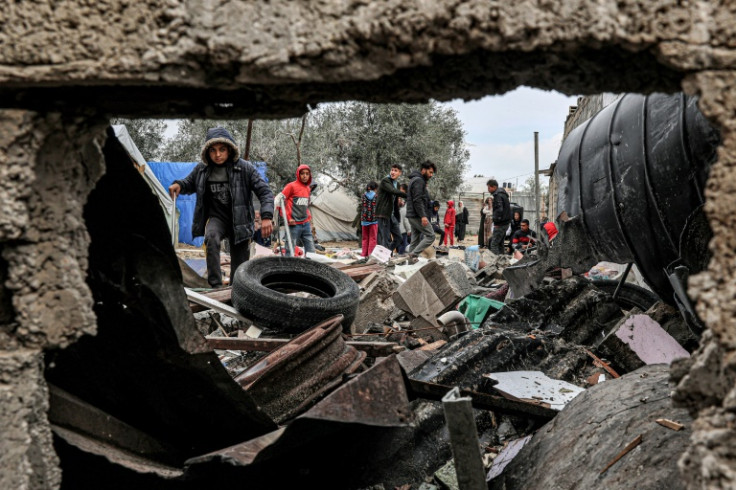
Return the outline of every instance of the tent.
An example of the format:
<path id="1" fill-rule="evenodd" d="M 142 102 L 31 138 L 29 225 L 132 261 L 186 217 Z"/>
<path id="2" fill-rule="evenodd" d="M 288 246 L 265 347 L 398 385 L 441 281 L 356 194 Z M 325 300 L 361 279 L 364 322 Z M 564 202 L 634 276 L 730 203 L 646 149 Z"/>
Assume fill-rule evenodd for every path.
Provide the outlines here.
<path id="1" fill-rule="evenodd" d="M 173 223 L 174 227 L 172 235 L 179 234 L 177 221 L 172 213 L 174 213 L 173 202 L 168 193 L 150 167 L 131 138 L 125 125 L 113 125 L 114 134 L 125 149 L 136 167 L 144 179 L 158 199 L 170 228 Z"/>
<path id="2" fill-rule="evenodd" d="M 178 241 L 184 243 L 197 246 L 201 246 L 203 242 L 203 237 L 193 237 L 192 232 L 193 216 L 196 203 L 196 194 L 191 194 L 187 195 L 181 194 L 177 197 L 176 206 L 180 214 L 178 222 Z M 179 180 L 185 178 L 199 162 L 148 162 L 148 166 L 163 187 L 167 189 L 175 180 Z M 264 180 L 268 181 L 266 174 L 266 162 L 251 162 L 256 168 Z M 254 206 L 258 207 L 257 197 Z"/>
<path id="3" fill-rule="evenodd" d="M 318 186 L 313 193 L 310 205 L 313 225 L 315 227 L 318 240 L 323 241 L 357 240 L 356 230 L 351 226 L 358 212 L 359 201 L 354 195 L 350 194 L 340 184 L 332 183 Z"/>

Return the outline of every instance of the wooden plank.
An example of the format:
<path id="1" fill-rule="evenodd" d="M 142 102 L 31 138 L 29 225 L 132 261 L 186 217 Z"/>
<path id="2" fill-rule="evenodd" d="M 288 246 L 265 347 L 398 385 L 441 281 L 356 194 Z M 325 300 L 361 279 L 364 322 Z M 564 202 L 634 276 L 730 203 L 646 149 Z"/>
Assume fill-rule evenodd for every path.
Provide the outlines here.
<path id="1" fill-rule="evenodd" d="M 656 422 L 661 425 L 668 428 L 673 430 L 678 431 L 684 428 L 683 424 L 667 419 L 661 418 L 660 419 L 656 419 Z"/>
<path id="2" fill-rule="evenodd" d="M 198 293 L 187 288 L 185 289 L 188 300 L 204 306 L 231 317 L 248 324 L 252 323 L 252 321 L 248 319 L 241 314 L 233 307 L 211 298 L 205 295 Z"/>
<path id="3" fill-rule="evenodd" d="M 627 445 L 612 461 L 608 463 L 604 469 L 600 472 L 601 476 L 604 473 L 625 455 L 632 450 L 642 442 L 642 437 L 643 436 L 639 435 Z"/>
<path id="4" fill-rule="evenodd" d="M 220 337 L 213 337 L 207 336 L 205 338 L 211 348 L 220 350 L 251 351 L 271 352 L 289 342 L 289 339 L 256 339 L 242 338 Z M 375 357 L 384 357 L 394 353 L 401 348 L 397 343 L 391 342 L 372 342 L 348 341 L 347 344 L 352 346 L 359 350 L 366 352 L 368 356 Z"/>
<path id="5" fill-rule="evenodd" d="M 213 300 L 218 301 L 224 304 L 232 306 L 231 296 L 232 290 L 230 286 L 226 288 L 218 289 L 206 292 L 201 292 L 202 295 Z M 190 301 L 189 306 L 193 313 L 203 311 L 209 309 L 207 306 Z"/>

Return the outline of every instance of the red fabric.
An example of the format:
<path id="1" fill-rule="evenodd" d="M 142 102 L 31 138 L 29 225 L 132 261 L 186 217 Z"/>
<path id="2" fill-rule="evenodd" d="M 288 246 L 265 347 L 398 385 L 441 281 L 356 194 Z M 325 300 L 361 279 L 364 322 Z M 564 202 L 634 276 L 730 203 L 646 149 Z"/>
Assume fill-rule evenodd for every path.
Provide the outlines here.
<path id="1" fill-rule="evenodd" d="M 284 187 L 282 193 L 285 197 L 285 204 L 288 222 L 295 221 L 295 224 L 301 224 L 311 221 L 311 216 L 308 207 L 311 191 L 309 187 L 312 181 L 310 166 L 302 164 L 298 167 L 296 173 L 296 180 L 289 183 Z M 299 178 L 299 170 L 306 169 L 310 170 L 310 179 L 306 184 L 302 183 Z M 298 206 L 298 214 L 303 219 L 294 219 L 293 214 L 294 206 Z M 280 211 L 277 207 L 277 212 L 280 213 Z"/>
<path id="2" fill-rule="evenodd" d="M 443 245 L 447 245 L 449 235 L 449 239 L 450 245 L 454 245 L 454 229 L 456 222 L 456 211 L 454 207 L 454 201 L 448 199 L 447 204 L 448 208 L 447 209 L 444 218 L 445 235 L 444 236 Z"/>
<path id="3" fill-rule="evenodd" d="M 548 237 L 550 241 L 556 237 L 558 233 L 558 230 L 556 226 L 553 222 L 549 221 L 543 225 L 544 228 L 547 233 Z"/>
<path id="4" fill-rule="evenodd" d="M 377 238 L 378 224 L 371 224 L 373 225 L 362 226 L 362 256 L 366 257 L 370 255 L 375 247 L 377 243 Z"/>

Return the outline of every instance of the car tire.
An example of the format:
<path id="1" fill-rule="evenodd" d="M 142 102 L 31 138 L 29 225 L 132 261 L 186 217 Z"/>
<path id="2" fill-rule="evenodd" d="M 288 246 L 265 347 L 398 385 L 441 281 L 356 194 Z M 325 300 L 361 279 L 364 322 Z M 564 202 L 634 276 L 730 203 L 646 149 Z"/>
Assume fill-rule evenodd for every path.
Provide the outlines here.
<path id="1" fill-rule="evenodd" d="M 656 293 L 636 285 L 628 283 L 623 283 L 615 302 L 623 309 L 628 310 L 637 307 L 644 311 L 648 310 L 652 306 L 661 300 Z M 601 279 L 592 281 L 595 286 L 608 294 L 613 295 L 618 285 L 618 281 L 612 280 L 605 280 Z"/>
<path id="2" fill-rule="evenodd" d="M 343 331 L 347 333 L 357 313 L 360 292 L 357 284 L 348 275 L 333 267 L 313 261 L 299 258 L 274 256 L 245 261 L 235 272 L 232 289 L 232 303 L 235 308 L 258 325 L 280 332 L 291 333 L 299 333 L 320 322 L 339 314 L 344 316 Z M 290 294 L 296 292 L 310 293 L 310 297 L 303 297 Z"/>

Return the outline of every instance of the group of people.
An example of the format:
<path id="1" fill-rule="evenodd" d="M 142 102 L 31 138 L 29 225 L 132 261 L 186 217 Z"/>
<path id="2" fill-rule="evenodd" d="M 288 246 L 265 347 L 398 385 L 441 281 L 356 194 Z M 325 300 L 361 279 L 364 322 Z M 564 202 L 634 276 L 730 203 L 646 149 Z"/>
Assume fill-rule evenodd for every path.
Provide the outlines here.
<path id="1" fill-rule="evenodd" d="M 223 240 L 227 239 L 230 246 L 231 270 L 231 280 L 238 266 L 250 258 L 250 244 L 257 231 L 264 238 L 270 237 L 273 230 L 274 202 L 284 208 L 292 243 L 301 243 L 305 252 L 315 252 L 315 244 L 312 232 L 309 205 L 312 188 L 311 170 L 308 165 L 301 165 L 297 168 L 295 180 L 288 183 L 275 199 L 268 185 L 251 163 L 241 158 L 239 149 L 233 137 L 226 129 L 219 127 L 208 130 L 201 152 L 201 161 L 186 178 L 173 182 L 169 188 L 170 196 L 175 199 L 179 194 L 197 194 L 193 220 L 192 233 L 194 237 L 203 236 L 206 247 L 207 280 L 211 287 L 217 288 L 223 285 L 220 255 Z M 253 205 L 254 195 L 260 203 L 260 210 L 256 212 Z"/>
<path id="2" fill-rule="evenodd" d="M 275 199 L 268 185 L 251 163 L 240 158 L 239 148 L 231 134 L 225 128 L 211 128 L 207 133 L 201 152 L 201 161 L 188 176 L 171 184 L 168 191 L 174 200 L 179 194 L 197 193 L 192 230 L 193 236 L 205 236 L 208 283 L 215 288 L 223 285 L 220 263 L 221 242 L 226 238 L 230 244 L 231 278 L 239 266 L 250 257 L 250 243 L 254 236 L 270 237 L 273 229 L 274 203 L 284 208 L 292 243 L 301 243 L 306 253 L 315 251 L 309 207 L 313 186 L 311 170 L 308 165 L 300 165 L 296 171 L 296 179 L 288 183 Z M 427 160 L 409 174 L 409 183 L 399 185 L 398 180 L 404 169 L 397 163 L 392 165 L 388 174 L 378 183 L 372 181 L 367 186 L 361 202 L 362 256 L 369 256 L 377 244 L 400 254 L 408 253 L 412 259 L 434 243 L 436 233 L 440 233 L 440 243 L 454 245 L 454 236 L 463 241 L 469 213 L 460 200 L 456 210 L 453 201 L 449 199 L 442 224 L 439 219 L 439 203 L 431 200 L 427 185 L 438 169 L 432 161 Z M 493 253 L 502 254 L 505 236 L 510 233 L 512 248 L 523 250 L 535 245 L 536 235 L 529 228 L 529 221 L 516 214 L 512 219 L 508 193 L 493 178 L 486 183 L 491 195 L 481 210 L 480 245 L 487 245 Z M 542 222 L 550 240 L 558 233 L 553 223 Z M 257 216 L 253 205 L 254 194 L 261 204 Z"/>
<path id="3" fill-rule="evenodd" d="M 447 208 L 442 224 L 439 217 L 440 202 L 431 200 L 427 188 L 427 184 L 437 171 L 435 163 L 427 160 L 409 174 L 409 184 L 399 184 L 398 180 L 404 171 L 399 163 L 392 163 L 389 174 L 378 183 L 374 181 L 369 182 L 361 200 L 360 220 L 362 240 L 361 255 L 368 258 L 377 244 L 399 254 L 408 253 L 410 257 L 415 257 L 435 242 L 435 232 L 440 234 L 440 243 L 454 245 L 454 237 L 464 241 L 466 226 L 468 222 L 468 212 L 460 200 L 456 211 L 453 200 L 447 201 Z"/>
<path id="4" fill-rule="evenodd" d="M 519 251 L 525 251 L 536 245 L 537 235 L 530 227 L 529 219 L 522 219 L 520 212 L 516 211 L 511 216 L 511 207 L 508 194 L 504 188 L 499 188 L 498 183 L 495 179 L 490 179 L 487 183 L 487 188 L 491 196 L 487 197 L 481 210 L 481 217 L 479 231 L 479 245 L 489 248 L 493 254 L 504 254 L 504 239 L 509 236 L 509 245 L 508 252 Z M 543 217 L 541 224 L 550 241 L 554 240 L 558 232 L 554 223 Z"/>

